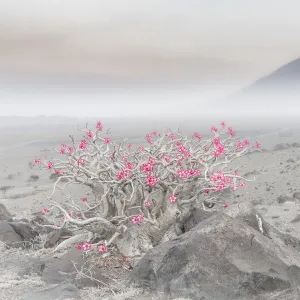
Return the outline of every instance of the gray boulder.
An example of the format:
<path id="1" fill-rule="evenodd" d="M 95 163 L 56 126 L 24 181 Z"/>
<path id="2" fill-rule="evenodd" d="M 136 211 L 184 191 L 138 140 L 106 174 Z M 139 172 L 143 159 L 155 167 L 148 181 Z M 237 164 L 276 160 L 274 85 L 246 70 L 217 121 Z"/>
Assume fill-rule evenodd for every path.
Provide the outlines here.
<path id="1" fill-rule="evenodd" d="M 69 250 L 59 258 L 54 258 L 49 261 L 45 262 L 45 267 L 42 274 L 42 279 L 48 284 L 58 284 L 66 279 L 80 287 L 85 286 L 98 286 L 101 281 L 107 283 L 108 279 L 107 276 L 104 276 L 105 272 L 99 267 L 94 265 L 95 263 L 90 261 L 87 257 L 84 257 L 83 252 L 76 249 L 76 248 L 72 248 Z M 83 267 L 91 270 L 93 278 L 100 281 L 97 282 L 88 278 L 77 278 L 77 273 L 75 268 L 73 262 L 75 263 L 77 269 L 79 270 Z"/>
<path id="2" fill-rule="evenodd" d="M 225 210 L 205 220 L 192 229 L 175 240 L 162 244 L 150 250 L 139 262 L 134 268 L 130 276 L 130 284 L 168 294 L 173 297 L 183 297 L 191 299 L 214 300 L 259 299 L 264 300 L 271 299 L 274 293 L 288 295 L 284 299 L 298 299 L 297 288 L 300 283 L 300 255 L 298 251 L 287 243 L 283 235 L 266 223 L 250 204 L 245 203 L 230 206 Z"/>
<path id="3" fill-rule="evenodd" d="M 22 222 L 8 222 L 8 223 L 15 231 L 18 235 L 20 235 L 23 241 L 27 241 L 29 242 L 33 240 L 38 236 L 38 232 L 35 231 L 28 223 Z"/>
<path id="4" fill-rule="evenodd" d="M 12 220 L 13 216 L 7 209 L 4 204 L 0 203 L 0 221 L 8 221 Z"/>
<path id="5" fill-rule="evenodd" d="M 0 222 L 0 241 L 4 242 L 5 243 L 9 246 L 21 247 L 23 244 L 22 239 L 7 222 Z"/>

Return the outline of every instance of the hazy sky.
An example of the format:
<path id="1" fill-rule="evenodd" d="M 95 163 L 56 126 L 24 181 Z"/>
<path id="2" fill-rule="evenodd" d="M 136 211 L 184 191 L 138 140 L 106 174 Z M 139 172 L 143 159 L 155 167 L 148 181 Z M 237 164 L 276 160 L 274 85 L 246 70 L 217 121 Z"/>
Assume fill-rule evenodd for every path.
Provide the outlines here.
<path id="1" fill-rule="evenodd" d="M 243 0 L 108 0 L 25 0 L 0 0 L 0 42 L 1 66 L 41 70 L 101 72 L 128 76 L 132 73 L 136 76 L 150 74 L 153 68 L 161 71 L 162 67 L 170 68 L 178 65 L 179 70 L 186 69 L 182 65 L 186 66 L 188 59 L 198 63 L 198 68 L 203 68 L 203 74 L 212 69 L 217 73 L 224 70 L 223 77 L 230 69 L 239 76 L 248 71 L 247 79 L 266 73 L 299 56 L 300 50 L 300 20 L 299 16 L 300 4 L 298 0 Z M 176 62 L 161 62 L 164 57 L 184 57 Z M 202 72 L 193 70 L 192 74 L 197 74 Z"/>
<path id="2" fill-rule="evenodd" d="M 182 83 L 203 84 L 207 82 L 219 85 L 232 86 L 231 91 L 243 86 L 300 56 L 300 0 L 121 0 L 0 0 L 0 78 L 5 78 L 8 73 L 19 76 L 21 81 L 30 78 L 32 73 L 45 74 L 47 83 L 51 83 L 47 76 L 52 72 L 62 75 L 60 82 L 63 88 L 65 79 L 79 74 L 100 75 L 109 83 L 117 85 L 128 81 L 133 84 L 164 84 L 171 81 L 176 85 Z M 27 115 L 44 114 L 54 114 L 58 109 L 53 106 L 55 98 L 60 104 L 59 113 L 70 115 L 88 114 L 98 115 L 92 103 L 97 103 L 97 109 L 105 114 L 135 114 L 134 108 L 147 114 L 145 106 L 154 111 L 160 108 L 162 113 L 167 112 L 180 114 L 187 106 L 196 115 L 198 110 L 203 110 L 204 103 L 210 99 L 205 94 L 177 93 L 167 96 L 163 93 L 153 95 L 142 92 L 136 95 L 119 92 L 109 96 L 105 94 L 91 96 L 77 95 L 75 91 L 67 95 L 51 94 L 46 89 L 36 92 L 35 86 L 23 93 L 18 84 L 2 85 L 0 96 L 0 115 L 19 114 Z M 34 76 L 33 83 L 38 79 Z"/>

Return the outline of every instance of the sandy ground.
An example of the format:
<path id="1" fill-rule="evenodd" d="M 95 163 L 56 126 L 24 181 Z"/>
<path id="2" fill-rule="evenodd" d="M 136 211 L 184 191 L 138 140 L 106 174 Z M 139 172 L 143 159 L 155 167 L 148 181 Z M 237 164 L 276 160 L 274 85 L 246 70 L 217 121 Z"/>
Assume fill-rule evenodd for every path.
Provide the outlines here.
<path id="1" fill-rule="evenodd" d="M 241 175 L 253 172 L 257 177 L 257 181 L 248 183 L 245 188 L 241 188 L 225 200 L 229 205 L 234 202 L 243 201 L 251 201 L 261 213 L 266 220 L 282 232 L 286 232 L 300 239 L 300 222 L 290 223 L 294 218 L 300 214 L 300 199 L 291 199 L 284 203 L 278 203 L 279 196 L 290 197 L 296 192 L 300 192 L 300 148 L 291 147 L 283 150 L 272 151 L 275 145 L 282 143 L 300 142 L 300 131 L 294 131 L 293 136 L 283 136 L 277 132 L 260 135 L 247 130 L 244 135 L 260 142 L 267 151 L 248 155 L 243 158 L 235 164 L 242 167 Z M 58 146 L 64 141 L 61 136 L 55 141 L 55 133 L 50 134 L 51 138 L 48 143 L 43 132 L 32 132 L 28 135 L 27 142 L 16 143 L 14 138 L 6 132 L 0 132 L 1 147 L 0 152 L 0 186 L 8 185 L 15 186 L 5 196 L 0 194 L 0 202 L 18 217 L 30 217 L 33 213 L 40 212 L 46 204 L 45 195 L 49 195 L 54 184 L 49 178 L 49 171 L 29 168 L 29 162 L 38 157 L 49 155 L 50 152 L 40 150 L 49 149 Z M 21 253 L 16 250 L 7 254 L 3 249 L 0 253 L 1 270 L 0 281 L 0 299 L 18 300 L 30 286 L 30 290 L 40 289 L 46 287 L 39 277 L 30 277 L 20 280 L 18 273 L 18 266 L 10 262 L 17 260 L 26 260 L 26 255 L 46 255 L 40 252 Z M 69 191 L 79 199 L 87 195 L 88 191 L 84 187 L 74 186 Z M 96 299 L 97 291 L 90 290 L 84 291 L 86 299 Z M 28 181 L 30 175 L 38 175 L 39 179 L 34 182 Z M 58 194 L 53 198 L 58 201 L 63 201 Z M 123 299 L 131 299 L 129 294 L 127 298 L 123 295 Z M 127 293 L 136 293 L 134 290 Z"/>

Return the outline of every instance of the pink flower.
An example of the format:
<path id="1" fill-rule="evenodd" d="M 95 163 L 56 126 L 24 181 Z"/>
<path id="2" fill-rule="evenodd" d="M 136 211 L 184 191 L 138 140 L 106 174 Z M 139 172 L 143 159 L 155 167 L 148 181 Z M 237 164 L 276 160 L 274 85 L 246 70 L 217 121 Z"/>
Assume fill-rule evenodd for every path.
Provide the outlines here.
<path id="1" fill-rule="evenodd" d="M 92 131 L 88 131 L 90 132 L 87 132 L 87 137 L 90 138 L 94 138 L 94 133 Z"/>
<path id="2" fill-rule="evenodd" d="M 203 136 L 199 135 L 199 133 L 195 132 L 194 135 L 194 137 L 200 141 L 200 140 L 202 137 Z"/>
<path id="3" fill-rule="evenodd" d="M 231 137 L 233 137 L 235 134 L 233 131 L 232 127 L 228 127 L 228 132 Z"/>
<path id="4" fill-rule="evenodd" d="M 82 246 L 82 250 L 85 251 L 92 249 L 91 248 L 91 244 L 87 242 L 85 242 Z"/>
<path id="5" fill-rule="evenodd" d="M 45 215 L 49 212 L 48 211 L 45 207 L 42 211 L 42 214 Z"/>
<path id="6" fill-rule="evenodd" d="M 137 224 L 138 222 L 138 220 L 136 216 L 133 216 L 131 219 L 132 224 Z"/>
<path id="7" fill-rule="evenodd" d="M 211 131 L 216 132 L 218 131 L 216 127 L 212 126 L 211 129 Z"/>
<path id="8" fill-rule="evenodd" d="M 175 135 L 173 134 L 169 134 L 169 136 L 168 136 L 170 140 L 174 140 L 175 139 Z"/>
<path id="9" fill-rule="evenodd" d="M 128 169 L 132 170 L 134 167 L 134 165 L 133 164 L 129 162 L 130 163 L 128 163 L 124 166 Z"/>
<path id="10" fill-rule="evenodd" d="M 78 244 L 77 247 L 78 250 L 82 250 L 82 244 Z"/>
<path id="11" fill-rule="evenodd" d="M 247 139 L 245 140 L 244 141 L 244 145 L 249 145 L 250 143 L 251 142 Z"/>
<path id="12" fill-rule="evenodd" d="M 147 142 L 151 144 L 155 142 L 152 140 L 152 135 L 151 134 L 147 134 L 146 137 Z"/>
<path id="13" fill-rule="evenodd" d="M 59 148 L 59 153 L 64 154 L 65 154 L 66 151 L 65 148 L 61 148 L 60 150 Z"/>
<path id="14" fill-rule="evenodd" d="M 149 163 L 145 164 L 142 164 L 141 167 L 143 172 L 146 173 L 147 173 L 153 170 L 154 169 L 154 165 Z"/>
<path id="15" fill-rule="evenodd" d="M 61 148 L 66 148 L 66 144 L 61 144 Z"/>
<path id="16" fill-rule="evenodd" d="M 144 146 L 140 146 L 139 149 L 140 151 L 144 151 L 145 149 L 145 147 Z"/>
<path id="17" fill-rule="evenodd" d="M 247 185 L 243 182 L 239 182 L 241 183 L 239 184 L 241 187 L 245 187 Z"/>
<path id="18" fill-rule="evenodd" d="M 107 251 L 107 246 L 102 244 L 98 246 L 98 252 L 99 252 L 103 253 Z"/>
<path id="19" fill-rule="evenodd" d="M 118 173 L 117 178 L 120 180 L 124 178 L 127 179 L 129 178 L 131 174 L 130 171 L 128 171 L 120 170 Z"/>
<path id="20" fill-rule="evenodd" d="M 52 169 L 54 165 L 53 163 L 49 161 L 47 165 L 48 170 L 49 169 Z"/>
<path id="21" fill-rule="evenodd" d="M 109 138 L 104 138 L 104 143 L 107 144 L 111 144 L 111 139 Z"/>
<path id="22" fill-rule="evenodd" d="M 155 163 L 155 159 L 150 157 L 148 160 L 149 165 L 150 164 L 154 164 Z"/>
<path id="23" fill-rule="evenodd" d="M 225 209 L 228 208 L 228 204 L 224 204 L 224 207 Z"/>
<path id="24" fill-rule="evenodd" d="M 78 162 L 78 164 L 83 165 L 85 163 L 84 159 L 80 159 L 76 162 Z"/>
<path id="25" fill-rule="evenodd" d="M 144 219 L 143 215 L 139 214 L 141 215 L 135 216 L 134 215 L 131 219 L 131 222 L 134 224 L 138 224 L 142 223 Z"/>
<path id="26" fill-rule="evenodd" d="M 151 204 L 148 200 L 146 203 L 145 201 L 145 206 L 148 207 L 152 206 L 151 205 Z"/>
<path id="27" fill-rule="evenodd" d="M 82 140 L 79 145 L 79 148 L 82 150 L 86 150 L 87 148 L 87 144 L 86 140 Z"/>
<path id="28" fill-rule="evenodd" d="M 238 141 L 237 145 L 237 149 L 240 150 L 242 150 L 244 147 L 244 143 Z"/>
<path id="29" fill-rule="evenodd" d="M 102 123 L 99 121 L 96 123 L 96 129 L 97 127 L 98 131 L 102 131 L 103 129 Z"/>
<path id="30" fill-rule="evenodd" d="M 82 202 L 86 202 L 87 201 L 87 197 L 82 197 L 81 200 Z"/>
<path id="31" fill-rule="evenodd" d="M 261 144 L 257 142 L 256 143 L 256 148 L 261 148 Z"/>
<path id="32" fill-rule="evenodd" d="M 237 190 L 237 186 L 233 185 L 232 187 L 231 185 L 232 190 L 235 191 Z"/>
<path id="33" fill-rule="evenodd" d="M 132 144 L 129 144 L 128 147 L 130 150 L 132 148 Z"/>
<path id="34" fill-rule="evenodd" d="M 69 146 L 67 148 L 67 152 L 70 153 L 74 152 L 73 151 L 73 147 Z"/>
<path id="35" fill-rule="evenodd" d="M 219 124 L 223 127 L 227 126 L 226 125 L 225 121 L 223 121 Z"/>
<path id="36" fill-rule="evenodd" d="M 157 176 L 153 174 L 149 174 L 147 177 L 147 183 L 148 185 L 153 186 L 157 184 L 158 180 Z"/>
<path id="37" fill-rule="evenodd" d="M 168 163 L 170 162 L 170 156 L 164 156 L 164 160 Z"/>
<path id="38" fill-rule="evenodd" d="M 175 203 L 177 198 L 173 193 L 171 196 L 170 194 L 169 200 L 171 203 Z"/>
<path id="39" fill-rule="evenodd" d="M 41 164 L 41 159 L 35 159 L 34 162 L 36 164 Z"/>

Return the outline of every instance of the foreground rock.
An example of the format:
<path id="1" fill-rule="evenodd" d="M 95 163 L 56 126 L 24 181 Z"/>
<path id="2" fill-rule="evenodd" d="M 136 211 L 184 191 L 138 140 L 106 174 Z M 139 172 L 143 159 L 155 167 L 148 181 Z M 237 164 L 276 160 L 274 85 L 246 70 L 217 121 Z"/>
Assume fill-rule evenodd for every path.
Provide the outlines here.
<path id="1" fill-rule="evenodd" d="M 13 216 L 7 209 L 4 204 L 0 203 L 0 221 L 11 221 L 13 217 Z"/>
<path id="2" fill-rule="evenodd" d="M 54 300 L 75 299 L 79 299 L 79 292 L 78 288 L 74 285 L 72 284 L 65 283 L 61 284 L 56 286 L 57 287 L 47 289 L 29 294 L 23 297 L 21 300 Z"/>
<path id="3" fill-rule="evenodd" d="M 263 300 L 272 299 L 272 293 L 283 293 L 286 297 L 280 299 L 299 299 L 297 294 L 297 287 L 300 283 L 300 253 L 288 244 L 284 236 L 265 222 L 249 203 L 233 205 L 224 211 L 205 220 L 176 240 L 160 245 L 149 251 L 140 261 L 131 274 L 131 284 L 169 294 L 173 297 L 183 297 L 191 299 L 212 300 L 257 299 Z"/>
<path id="4" fill-rule="evenodd" d="M 130 266 L 127 262 L 122 260 L 122 258 L 114 257 L 110 257 L 102 258 L 98 253 L 85 253 L 74 248 L 71 248 L 61 256 L 56 258 L 53 258 L 45 262 L 45 267 L 42 273 L 42 280 L 49 284 L 57 284 L 67 279 L 70 282 L 80 288 L 85 287 L 93 287 L 103 286 L 105 287 L 112 283 L 117 290 L 117 284 L 120 278 L 125 278 L 129 272 Z"/>

